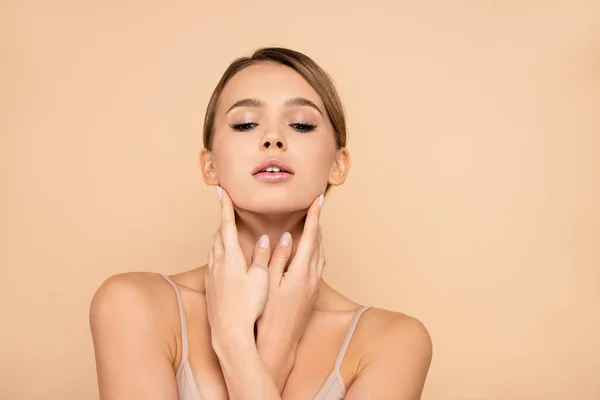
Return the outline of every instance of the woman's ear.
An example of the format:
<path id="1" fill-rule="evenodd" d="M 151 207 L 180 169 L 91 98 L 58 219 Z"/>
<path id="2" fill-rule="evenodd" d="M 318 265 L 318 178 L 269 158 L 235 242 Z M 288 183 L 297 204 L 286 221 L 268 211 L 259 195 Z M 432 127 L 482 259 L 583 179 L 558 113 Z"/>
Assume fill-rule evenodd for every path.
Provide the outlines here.
<path id="1" fill-rule="evenodd" d="M 203 176 L 204 182 L 208 185 L 214 186 L 219 184 L 218 174 L 214 160 L 213 154 L 207 149 L 203 148 L 199 154 L 199 167 L 201 171 Z"/>
<path id="2" fill-rule="evenodd" d="M 333 166 L 330 172 L 329 177 L 328 183 L 333 186 L 338 186 L 344 183 L 350 168 L 351 162 L 349 151 L 345 147 L 337 150 L 336 155 Z"/>

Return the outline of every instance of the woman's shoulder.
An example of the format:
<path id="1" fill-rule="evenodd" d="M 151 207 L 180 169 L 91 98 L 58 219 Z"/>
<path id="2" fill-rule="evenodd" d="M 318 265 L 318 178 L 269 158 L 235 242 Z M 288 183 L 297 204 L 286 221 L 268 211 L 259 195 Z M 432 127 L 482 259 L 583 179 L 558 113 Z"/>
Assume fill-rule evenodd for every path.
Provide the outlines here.
<path id="1" fill-rule="evenodd" d="M 349 311 L 355 313 L 363 308 L 368 310 L 361 314 L 356 329 L 354 341 L 360 342 L 357 347 L 363 355 L 375 358 L 383 354 L 388 354 L 393 351 L 399 353 L 416 350 L 421 352 L 422 357 L 426 358 L 430 356 L 432 347 L 432 341 L 428 330 L 422 321 L 415 317 L 404 313 L 387 309 L 363 305 L 352 300 L 326 285 L 324 293 L 324 307 L 340 311 Z"/>
<path id="2" fill-rule="evenodd" d="M 177 370 L 182 348 L 180 344 L 181 328 L 177 297 L 174 289 L 168 281 L 159 274 L 148 272 L 130 272 L 109 276 L 97 289 L 91 301 L 89 312 L 89 320 L 99 375 L 106 381 L 126 383 L 132 387 L 134 381 L 140 385 L 146 385 L 144 379 L 151 375 L 166 377 Z"/>
<path id="3" fill-rule="evenodd" d="M 368 311 L 363 313 L 360 324 L 357 330 L 357 337 L 361 343 L 362 352 L 360 369 L 368 365 L 378 365 L 387 368 L 406 368 L 406 363 L 423 365 L 428 367 L 432 356 L 432 340 L 428 330 L 422 321 L 413 316 L 399 312 L 371 306 Z"/>
<path id="4" fill-rule="evenodd" d="M 160 276 L 160 274 L 149 272 L 127 272 L 113 275 L 107 278 L 98 288 L 93 297 L 91 305 L 91 309 L 113 305 L 121 307 L 131 303 L 131 307 L 145 308 L 149 306 L 153 306 L 160 298 L 160 294 L 168 291 L 169 286 L 165 279 Z"/>
<path id="5" fill-rule="evenodd" d="M 126 272 L 110 276 L 97 288 L 90 305 L 90 320 L 99 319 L 125 319 L 132 321 L 141 319 L 149 323 L 154 322 L 162 326 L 171 322 L 179 324 L 179 315 L 176 294 L 172 285 L 161 274 L 152 272 Z M 167 278 L 177 286 L 177 290 L 181 293 L 193 292 L 195 294 L 203 294 L 203 267 L 172 275 Z"/>
<path id="6" fill-rule="evenodd" d="M 429 337 L 429 333 L 425 326 L 420 320 L 413 316 L 400 312 L 368 305 L 366 306 L 351 299 L 332 288 L 328 284 L 324 283 L 323 288 L 323 308 L 339 311 L 347 311 L 356 312 L 362 309 L 368 309 L 368 312 L 364 312 L 360 317 L 360 330 L 366 332 L 369 336 L 376 335 L 389 335 L 394 336 L 413 335 L 421 337 L 426 341 Z"/>
<path id="7" fill-rule="evenodd" d="M 395 342 L 399 341 L 404 342 L 408 341 L 411 342 L 418 341 L 424 343 L 431 342 L 431 338 L 428 330 L 422 321 L 413 316 L 400 312 L 374 307 L 370 307 L 368 311 L 362 316 L 364 329 L 368 334 L 376 336 L 379 340 Z"/>
<path id="8" fill-rule="evenodd" d="M 179 324 L 176 296 L 173 289 L 169 284 L 160 274 L 149 272 L 127 272 L 111 276 L 104 281 L 96 291 L 91 301 L 89 312 L 90 324 L 94 338 L 113 338 L 117 335 L 134 336 L 143 333 L 142 337 L 163 341 L 167 339 L 172 342 L 174 328 Z"/>
<path id="9" fill-rule="evenodd" d="M 415 317 L 404 313 L 368 305 L 366 306 L 349 298 L 333 288 L 325 282 L 322 283 L 320 296 L 322 296 L 320 308 L 327 309 L 334 311 L 344 311 L 357 312 L 364 308 L 369 310 L 360 315 L 360 330 L 366 332 L 370 335 L 403 335 L 415 335 L 427 338 L 429 334 L 423 323 Z"/>
<path id="10" fill-rule="evenodd" d="M 162 274 L 151 272 L 126 272 L 113 275 L 107 278 L 100 286 L 97 290 L 92 300 L 92 306 L 98 303 L 102 304 L 107 303 L 120 303 L 134 300 L 138 306 L 154 306 L 165 301 L 165 294 L 171 293 L 175 296 L 174 289 L 164 277 Z M 167 277 L 170 281 L 176 283 L 179 289 L 199 291 L 198 278 L 201 274 L 203 268 L 198 268 Z M 166 303 L 171 304 L 172 300 Z"/>

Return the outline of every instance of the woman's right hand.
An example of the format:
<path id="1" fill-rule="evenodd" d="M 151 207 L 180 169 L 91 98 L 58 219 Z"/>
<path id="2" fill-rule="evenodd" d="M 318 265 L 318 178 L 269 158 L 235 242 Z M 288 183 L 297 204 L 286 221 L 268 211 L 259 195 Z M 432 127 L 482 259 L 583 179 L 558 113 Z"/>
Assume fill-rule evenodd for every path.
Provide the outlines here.
<path id="1" fill-rule="evenodd" d="M 269 264 L 269 287 L 266 305 L 257 323 L 257 346 L 260 356 L 274 375 L 278 387 L 281 391 L 295 361 L 295 351 L 308 323 L 318 296 L 319 286 L 325 264 L 319 220 L 323 199 L 323 194 L 313 201 L 308 210 L 303 232 L 296 252 L 286 272 L 285 268 L 292 252 L 292 238 L 288 232 L 283 235 L 274 251 Z"/>
<path id="2" fill-rule="evenodd" d="M 251 264 L 247 267 L 244 255 L 239 244 L 234 211 L 232 201 L 225 190 L 218 188 L 221 207 L 221 223 L 219 229 L 214 235 L 213 246 L 209 252 L 208 263 L 208 269 L 205 279 L 207 310 L 213 344 L 214 347 L 236 345 L 238 341 L 250 341 L 254 345 L 253 329 L 255 322 L 263 310 L 267 298 L 268 284 L 268 277 L 267 266 L 269 262 L 270 249 L 268 237 L 264 234 L 255 246 Z"/>

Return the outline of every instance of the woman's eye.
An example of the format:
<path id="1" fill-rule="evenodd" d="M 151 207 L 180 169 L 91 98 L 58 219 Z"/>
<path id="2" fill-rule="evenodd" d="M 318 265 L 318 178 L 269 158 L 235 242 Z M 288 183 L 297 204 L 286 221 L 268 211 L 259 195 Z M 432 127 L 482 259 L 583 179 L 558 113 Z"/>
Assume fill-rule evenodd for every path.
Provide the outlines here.
<path id="1" fill-rule="evenodd" d="M 299 132 L 304 133 L 310 132 L 314 130 L 316 127 L 316 125 L 305 123 L 293 123 L 295 124 L 290 124 L 291 127 Z"/>
<path id="2" fill-rule="evenodd" d="M 239 123 L 237 124 L 230 124 L 231 128 L 237 131 L 247 131 L 252 129 L 258 125 L 259 124 L 253 123 Z"/>

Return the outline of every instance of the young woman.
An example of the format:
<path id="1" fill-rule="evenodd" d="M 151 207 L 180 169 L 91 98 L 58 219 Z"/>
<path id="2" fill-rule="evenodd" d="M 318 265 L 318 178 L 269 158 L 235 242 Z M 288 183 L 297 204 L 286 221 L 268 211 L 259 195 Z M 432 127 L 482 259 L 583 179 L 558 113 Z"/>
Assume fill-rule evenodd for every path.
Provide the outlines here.
<path id="1" fill-rule="evenodd" d="M 419 400 L 431 360 L 432 344 L 426 328 L 416 319 L 400 313 L 359 305 L 332 289 L 321 278 L 325 262 L 319 217 L 328 188 L 344 183 L 351 163 L 346 147 L 346 127 L 342 105 L 328 75 L 308 56 L 285 48 L 264 48 L 231 64 L 216 87 L 207 108 L 204 127 L 204 148 L 200 153 L 199 164 L 206 184 L 216 186 L 222 218 L 205 266 L 169 277 L 151 273 L 131 273 L 112 276 L 99 288 L 92 301 L 90 314 L 101 400 L 105 400 L 296 399 L 384 399 Z"/>

